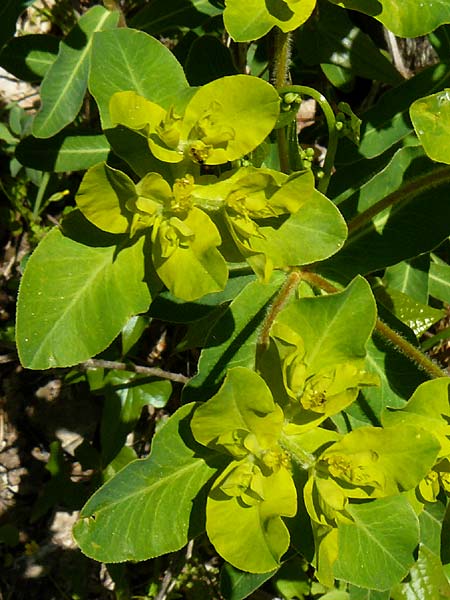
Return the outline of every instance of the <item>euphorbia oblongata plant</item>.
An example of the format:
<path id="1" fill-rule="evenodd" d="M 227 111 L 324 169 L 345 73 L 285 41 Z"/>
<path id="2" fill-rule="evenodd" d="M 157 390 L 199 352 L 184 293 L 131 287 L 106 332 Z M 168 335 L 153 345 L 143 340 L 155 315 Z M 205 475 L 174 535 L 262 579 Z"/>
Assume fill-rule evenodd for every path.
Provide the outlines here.
<path id="1" fill-rule="evenodd" d="M 149 34 L 136 13 L 125 28 L 125 15 L 96 5 L 85 12 L 63 42 L 41 85 L 42 105 L 27 144 L 60 143 L 54 170 L 84 170 L 72 211 L 42 240 L 28 261 L 20 287 L 17 317 L 17 344 L 22 365 L 35 370 L 86 364 L 95 356 L 110 356 L 118 338 L 124 340 L 139 315 L 185 324 L 189 333 L 199 328 L 195 344 L 202 350 L 194 377 L 155 370 L 155 381 L 172 379 L 178 390 L 176 410 L 154 436 L 148 457 L 122 460 L 120 469 L 95 492 L 82 509 L 73 536 L 86 556 L 106 563 L 140 561 L 176 551 L 204 532 L 231 574 L 243 573 L 230 598 L 243 598 L 287 564 L 298 565 L 298 581 L 315 581 L 321 591 L 339 590 L 348 600 L 406 598 L 419 572 L 431 572 L 423 598 L 449 594 L 448 497 L 450 490 L 450 381 L 444 369 L 425 352 L 421 336 L 443 317 L 450 291 L 444 244 L 450 233 L 450 93 L 445 89 L 450 73 L 450 51 L 443 41 L 448 34 L 450 7 L 432 1 L 380 0 L 377 10 L 362 1 L 286 0 L 243 2 L 228 0 L 224 7 L 215 2 L 193 3 L 220 33 L 203 37 L 222 61 L 201 71 Z M 358 26 L 360 15 L 397 36 L 429 35 L 442 60 L 407 80 Z M 341 76 L 354 85 L 356 77 L 379 80 L 372 108 L 356 116 Z M 77 121 L 86 92 L 98 109 L 98 131 L 90 136 L 66 127 Z M 337 65 L 325 49 L 350 26 L 348 58 Z M 314 135 L 298 131 L 303 105 L 312 97 L 316 107 Z M 298 67 L 303 55 L 324 70 L 317 88 L 308 86 L 307 71 Z M 129 366 L 128 380 L 113 371 L 101 375 L 141 389 L 126 348 L 121 356 Z M 371 64 L 361 60 L 354 37 L 359 35 Z M 309 45 L 323 35 L 316 64 Z M 116 444 L 103 465 L 105 469 L 123 450 Z M 79 144 L 69 164 L 64 144 Z M 320 158 L 318 140 L 326 147 Z"/>

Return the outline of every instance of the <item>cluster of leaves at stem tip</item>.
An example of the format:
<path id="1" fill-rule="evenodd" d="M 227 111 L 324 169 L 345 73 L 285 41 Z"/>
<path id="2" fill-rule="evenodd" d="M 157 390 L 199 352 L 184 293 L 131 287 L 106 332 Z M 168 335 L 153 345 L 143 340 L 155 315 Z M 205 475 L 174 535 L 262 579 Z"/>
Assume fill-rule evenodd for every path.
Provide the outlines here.
<path id="1" fill-rule="evenodd" d="M 362 276 L 434 248 L 449 232 L 443 233 L 419 251 L 386 260 L 377 247 L 385 222 L 370 230 L 375 250 L 360 269 L 358 252 L 344 254 L 359 238 L 348 239 L 347 224 L 337 206 L 325 196 L 339 136 L 359 142 L 359 120 L 346 103 L 340 103 L 336 116 L 320 93 L 298 85 L 277 89 L 262 79 L 247 75 L 231 75 L 191 89 L 179 65 L 167 49 L 145 34 L 129 29 L 115 29 L 118 16 L 96 6 L 80 18 L 80 27 L 92 44 L 87 85 L 97 103 L 105 135 L 123 166 L 120 170 L 106 162 L 90 165 L 76 195 L 77 209 L 40 243 L 29 261 L 21 284 L 17 323 L 18 350 L 25 367 L 72 366 L 106 349 L 133 315 L 146 312 L 165 285 L 172 303 L 189 303 L 226 289 L 230 273 L 249 266 L 255 275 L 231 298 L 226 329 L 220 318 L 200 359 L 198 374 L 185 387 L 187 401 L 154 437 L 150 457 L 130 463 L 96 492 L 83 509 L 73 532 L 84 553 L 103 562 L 143 560 L 179 549 L 204 529 L 218 553 L 238 570 L 267 574 L 279 567 L 290 548 L 308 557 L 321 584 L 332 589 L 335 578 L 366 589 L 384 591 L 399 583 L 415 563 L 415 550 L 422 541 L 418 520 L 428 505 L 441 501 L 450 490 L 448 377 L 420 384 L 407 402 L 378 405 L 373 421 L 361 414 L 373 387 L 389 388 L 372 336 L 377 320 L 377 307 L 371 285 Z M 316 5 L 315 0 L 255 1 L 243 12 L 241 1 L 228 0 L 224 12 L 224 25 L 235 41 L 255 41 L 276 26 L 285 34 L 307 21 Z M 274 139 L 296 126 L 295 118 L 304 93 L 316 98 L 324 112 L 330 138 L 323 176 L 316 188 L 310 153 L 298 147 L 297 130 L 284 158 L 289 168 L 276 169 L 273 158 Z M 110 86 L 102 72 L 106 51 L 118 46 L 125 57 L 122 66 L 132 64 L 126 48 L 142 49 L 165 66 L 160 85 L 147 85 L 145 77 L 133 86 L 141 65 L 135 64 L 133 75 Z M 426 121 L 435 123 L 436 103 L 443 112 L 448 91 L 414 102 L 410 114 L 420 142 L 432 158 L 450 163 L 448 155 L 433 147 Z M 51 103 L 52 70 L 42 85 L 43 107 L 34 122 L 34 135 L 50 138 L 68 124 Z M 311 272 L 311 265 L 332 258 L 328 267 L 340 289 Z M 422 151 L 413 144 L 389 156 L 395 167 Z M 398 24 L 384 1 L 375 17 L 394 30 Z M 54 73 L 70 54 L 69 43 L 54 62 Z M 233 319 L 237 337 L 221 341 Z M 50 277 L 59 295 L 44 293 Z M 82 281 L 91 281 L 98 287 L 83 292 Z M 278 293 L 266 322 L 261 316 Z M 314 556 L 308 555 L 308 536 L 313 538 Z M 425 23 L 428 31 L 447 19 Z M 403 6 L 399 24 L 409 23 Z M 371 221 L 362 208 L 362 226 Z M 397 33 L 407 36 L 412 30 L 399 27 Z M 363 2 L 351 6 L 364 12 Z M 57 333 L 64 326 L 64 341 Z"/>

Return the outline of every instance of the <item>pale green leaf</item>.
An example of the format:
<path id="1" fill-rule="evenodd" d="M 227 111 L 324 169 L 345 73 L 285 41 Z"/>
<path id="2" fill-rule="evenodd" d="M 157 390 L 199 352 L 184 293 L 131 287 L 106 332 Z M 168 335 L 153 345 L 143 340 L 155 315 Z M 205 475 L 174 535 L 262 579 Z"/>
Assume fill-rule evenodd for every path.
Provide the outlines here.
<path id="1" fill-rule="evenodd" d="M 288 548 L 290 539 L 288 530 L 280 516 L 294 516 L 297 510 L 296 490 L 290 473 L 284 468 L 267 477 L 262 477 L 262 486 L 263 500 L 252 506 L 248 506 L 242 503 L 239 498 L 226 496 L 220 489 L 223 476 L 218 478 L 208 496 L 207 507 L 207 535 L 221 556 L 231 564 L 239 569 L 256 573 L 264 573 L 278 567 L 282 556 Z"/>
<path id="2" fill-rule="evenodd" d="M 320 458 L 318 473 L 324 468 L 342 488 L 346 496 L 353 498 L 379 498 L 394 495 L 415 488 L 430 470 L 434 464 L 440 450 L 438 439 L 430 431 L 420 428 L 420 424 L 410 421 L 411 424 L 397 423 L 393 426 L 384 428 L 370 427 L 361 427 L 344 436 L 341 440 L 327 448 Z"/>
<path id="3" fill-rule="evenodd" d="M 126 207 L 127 201 L 136 199 L 137 195 L 134 183 L 126 174 L 110 167 L 105 163 L 100 163 L 87 171 L 83 178 L 76 196 L 77 205 L 85 217 L 98 228 L 111 233 L 125 233 L 130 226 L 132 214 Z"/>
<path id="4" fill-rule="evenodd" d="M 386 426 L 392 427 L 399 426 L 404 423 L 422 427 L 428 431 L 434 433 L 438 438 L 441 444 L 442 448 L 440 452 L 440 456 L 447 456 L 450 452 L 450 442 L 448 438 L 450 431 L 450 427 L 448 423 L 450 416 L 450 378 L 444 377 L 425 382 L 420 385 L 414 393 L 409 401 L 402 409 L 393 411 L 385 411 L 382 418 L 382 422 Z"/>
<path id="5" fill-rule="evenodd" d="M 147 310 L 150 302 L 150 293 L 144 278 L 143 237 L 130 247 L 123 239 L 96 232 L 97 246 L 80 242 L 67 236 L 59 229 L 54 229 L 43 240 L 28 261 L 19 291 L 17 319 L 17 341 L 19 354 L 22 364 L 28 368 L 37 369 L 68 366 L 84 361 L 103 350 L 111 343 L 131 316 Z M 76 218 L 71 221 L 78 236 L 86 232 L 86 225 Z"/>
<path id="6" fill-rule="evenodd" d="M 99 6 L 95 6 L 82 16 L 65 41 L 61 42 L 60 51 L 56 60 L 46 74 L 41 87 L 41 98 L 42 106 L 33 123 L 33 133 L 36 137 L 48 138 L 54 135 L 74 120 L 81 107 L 87 87 L 88 73 L 92 42 L 95 32 L 113 28 L 118 24 L 119 12 L 110 12 Z"/>
<path id="7" fill-rule="evenodd" d="M 224 13 L 224 21 L 226 29 L 235 41 L 242 42 L 258 39 L 267 33 L 272 27 L 277 26 L 284 32 L 288 32 L 297 28 L 309 18 L 316 4 L 316 0 L 269 0 L 249 0 L 244 4 L 238 0 L 226 0 L 226 5 Z"/>
<path id="8" fill-rule="evenodd" d="M 261 79 L 245 75 L 234 75 L 215 80 L 201 87 L 195 94 L 186 108 L 181 127 L 181 144 L 192 144 L 199 140 L 207 149 L 208 155 L 201 161 L 207 164 L 220 164 L 238 159 L 250 152 L 260 145 L 273 129 L 278 118 L 280 99 L 274 87 Z M 188 150 L 191 157 L 194 151 Z"/>
<path id="9" fill-rule="evenodd" d="M 218 453 L 213 454 L 193 440 L 189 425 L 190 418 L 194 405 L 190 404 L 179 409 L 153 438 L 151 455 L 147 458 L 130 463 L 92 496 L 80 513 L 80 520 L 74 527 L 75 539 L 84 553 L 90 557 L 102 562 L 140 561 L 180 549 L 192 538 L 203 530 L 202 507 L 205 501 L 204 486 L 224 462 Z M 193 501 L 198 510 L 192 512 Z"/>
<path id="10" fill-rule="evenodd" d="M 224 258 L 217 248 L 221 243 L 221 238 L 218 230 L 208 215 L 201 210 L 194 207 L 189 212 L 186 218 L 182 220 L 174 217 L 167 221 L 163 221 L 157 230 L 152 236 L 153 241 L 152 254 L 154 265 L 159 277 L 174 295 L 187 301 L 195 300 L 209 293 L 221 291 L 225 287 L 228 276 L 228 269 Z"/>
<path id="11" fill-rule="evenodd" d="M 410 116 L 416 132 L 428 156 L 436 161 L 450 164 L 450 144 L 449 140 L 450 130 L 450 89 L 447 88 L 440 92 L 417 100 L 410 106 Z"/>
<path id="12" fill-rule="evenodd" d="M 311 373 L 349 361 L 364 358 L 366 353 L 366 344 L 370 336 L 375 323 L 376 315 L 376 309 L 375 302 L 368 283 L 362 278 L 357 277 L 343 292 L 320 297 L 301 299 L 287 307 L 277 318 L 276 322 L 287 326 L 301 335 L 306 350 L 304 360 Z"/>
<path id="13" fill-rule="evenodd" d="M 284 420 L 283 412 L 279 406 L 275 404 L 270 391 L 263 379 L 254 371 L 241 367 L 235 367 L 229 370 L 222 386 L 216 395 L 198 408 L 193 417 L 191 426 L 195 440 L 218 451 L 233 454 L 232 433 L 237 432 L 243 432 L 255 434 L 261 448 L 270 448 L 277 443 Z M 236 451 L 240 452 L 241 448 L 237 446 Z M 240 446 L 238 440 L 235 445 Z"/>

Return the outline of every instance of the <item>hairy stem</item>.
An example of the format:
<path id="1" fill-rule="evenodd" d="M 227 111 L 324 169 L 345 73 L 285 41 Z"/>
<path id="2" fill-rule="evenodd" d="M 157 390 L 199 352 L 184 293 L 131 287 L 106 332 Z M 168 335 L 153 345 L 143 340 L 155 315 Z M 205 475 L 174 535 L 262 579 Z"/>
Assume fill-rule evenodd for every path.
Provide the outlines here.
<path id="1" fill-rule="evenodd" d="M 399 189 L 383 198 L 371 206 L 353 219 L 348 224 L 348 234 L 353 240 L 363 230 L 365 226 L 369 225 L 374 217 L 386 209 L 403 201 L 411 200 L 416 196 L 423 192 L 424 189 L 430 189 L 438 186 L 446 182 L 450 181 L 450 167 L 446 166 L 441 168 L 436 169 L 431 172 L 415 178 L 404 185 Z"/>
<path id="2" fill-rule="evenodd" d="M 338 132 L 336 128 L 336 120 L 332 108 L 324 96 L 318 91 L 307 86 L 295 85 L 290 85 L 279 90 L 280 94 L 284 94 L 290 92 L 297 93 L 301 95 L 307 95 L 313 98 L 319 105 L 325 117 L 327 125 L 329 137 L 328 147 L 323 168 L 323 175 L 318 184 L 318 190 L 325 195 L 328 187 L 333 167 L 337 149 L 338 141 Z"/>
<path id="3" fill-rule="evenodd" d="M 448 376 L 446 372 L 444 371 L 427 356 L 405 339 L 399 334 L 378 318 L 375 325 L 375 333 L 393 346 L 421 369 L 426 372 L 431 379 Z M 315 286 L 329 293 L 335 293 L 340 290 L 322 277 L 314 273 L 307 271 L 301 271 L 301 278 Z"/>
<path id="4" fill-rule="evenodd" d="M 412 361 L 421 369 L 426 372 L 430 379 L 449 376 L 444 371 L 427 356 L 417 348 L 411 344 L 399 334 L 378 318 L 375 327 L 375 332 L 395 347 L 400 352 L 406 356 Z"/>
<path id="5" fill-rule="evenodd" d="M 286 85 L 288 79 L 290 55 L 290 35 L 281 31 L 279 28 L 274 28 L 274 42 L 271 75 L 274 86 L 278 89 Z M 280 168 L 282 172 L 288 174 L 291 170 L 289 160 L 289 151 L 286 133 L 286 128 L 282 127 L 276 131 Z"/>
<path id="6" fill-rule="evenodd" d="M 291 41 L 290 34 L 282 32 L 279 28 L 274 28 L 274 35 L 273 63 L 272 68 L 272 78 L 274 86 L 278 89 L 286 85 L 288 81 L 289 67 L 291 48 Z"/>
<path id="7" fill-rule="evenodd" d="M 286 305 L 289 300 L 295 292 L 302 278 L 302 272 L 296 269 L 290 272 L 286 280 L 276 296 L 275 300 L 271 305 L 263 323 L 260 335 L 258 341 L 258 352 L 267 350 L 269 346 L 269 338 L 270 330 L 276 317 Z"/>

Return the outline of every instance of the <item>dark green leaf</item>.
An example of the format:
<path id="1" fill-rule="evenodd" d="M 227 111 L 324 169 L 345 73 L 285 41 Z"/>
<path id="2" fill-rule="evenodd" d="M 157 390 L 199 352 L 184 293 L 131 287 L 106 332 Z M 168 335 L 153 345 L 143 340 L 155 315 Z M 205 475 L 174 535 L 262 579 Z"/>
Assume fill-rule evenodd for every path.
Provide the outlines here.
<path id="1" fill-rule="evenodd" d="M 258 329 L 264 318 L 267 305 L 284 281 L 285 275 L 279 272 L 274 272 L 270 281 L 267 285 L 257 281 L 249 283 L 235 299 L 211 331 L 206 341 L 200 357 L 197 374 L 184 389 L 183 396 L 187 399 L 206 399 L 214 393 L 229 368 L 239 366 L 254 368 L 256 347 L 259 333 Z"/>
<path id="2" fill-rule="evenodd" d="M 422 155 L 421 148 L 407 147 L 398 151 L 385 169 L 376 175 L 355 194 L 340 205 L 344 213 L 353 216 L 356 210 L 360 215 L 391 194 L 392 204 L 387 205 L 385 209 L 377 211 L 374 217 L 355 226 L 349 225 L 349 236 L 343 250 L 323 264 L 327 272 L 341 278 L 345 274 L 349 279 L 357 273 L 366 274 L 419 255 L 436 247 L 450 234 L 450 203 L 446 201 L 450 190 L 450 167 L 439 167 Z"/>
<path id="3" fill-rule="evenodd" d="M 59 39 L 53 36 L 44 34 L 31 34 L 13 38 L 5 47 L 0 55 L 0 63 L 2 67 L 15 76 L 20 79 L 33 82 L 42 79 L 48 70 L 54 62 L 58 53 L 59 45 Z"/>
<path id="4" fill-rule="evenodd" d="M 211 36 L 202 36 L 193 42 L 188 55 L 185 66 L 186 75 L 190 85 L 195 86 L 203 85 L 221 77 L 229 75 L 233 75 L 237 73 L 233 63 L 232 57 L 229 49 L 215 37 Z M 207 62 L 204 57 L 208 57 Z"/>
<path id="5" fill-rule="evenodd" d="M 412 102 L 418 98 L 445 88 L 450 80 L 449 64 L 441 63 L 423 70 L 416 75 L 382 96 L 376 105 L 360 116 L 362 120 L 361 131 L 361 142 L 358 148 L 344 140 L 340 144 L 336 160 L 337 164 L 354 162 L 364 158 L 372 158 L 379 155 L 412 132 L 413 128 L 409 116 L 409 109 Z"/>
<path id="6" fill-rule="evenodd" d="M 30 136 L 22 140 L 17 147 L 16 154 L 19 161 L 25 166 L 48 172 L 61 172 L 83 170 L 107 159 L 110 149 L 108 141 L 104 135 L 86 135 L 68 131 L 64 131 L 54 137 L 45 140 Z"/>
<path id="7" fill-rule="evenodd" d="M 167 31 L 172 31 L 178 27 L 193 29 L 204 23 L 210 18 L 221 13 L 221 9 L 215 7 L 212 2 L 205 0 L 155 0 L 149 5 L 147 5 L 133 16 L 129 22 L 129 26 L 146 32 L 153 35 L 160 34 Z"/>
<path id="8" fill-rule="evenodd" d="M 258 574 L 241 571 L 226 562 L 221 571 L 220 584 L 221 593 L 226 600 L 243 600 L 248 597 L 251 593 L 259 588 L 262 584 L 273 576 L 276 572 L 275 570 L 268 573 Z"/>
<path id="9" fill-rule="evenodd" d="M 358 76 L 373 80 L 383 81 L 392 85 L 396 85 L 402 82 L 403 78 L 388 59 L 380 51 L 369 36 L 362 32 L 350 19 L 347 12 L 334 6 L 329 1 L 319 3 L 320 10 L 313 15 L 296 34 L 296 41 L 302 61 L 309 65 L 315 65 L 325 63 L 345 69 L 350 77 Z"/>
<path id="10" fill-rule="evenodd" d="M 27 7 L 33 4 L 36 0 L 4 0 L 0 9 L 0 48 L 11 38 L 13 37 L 16 29 L 16 22 L 18 18 Z"/>

